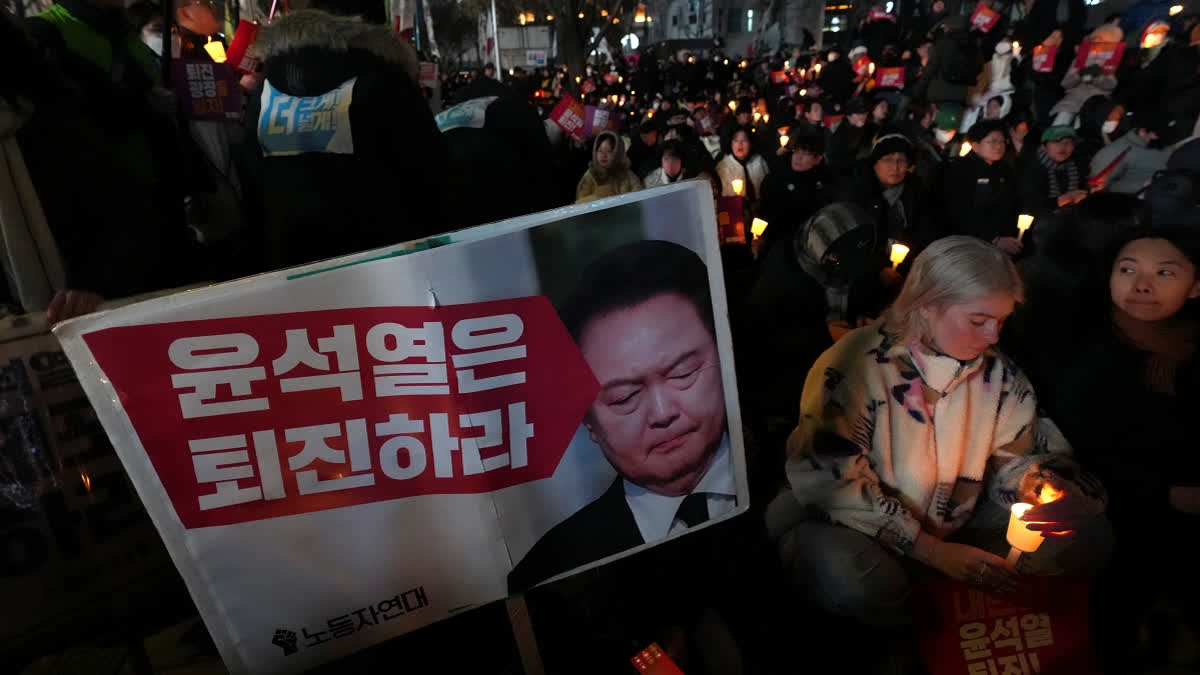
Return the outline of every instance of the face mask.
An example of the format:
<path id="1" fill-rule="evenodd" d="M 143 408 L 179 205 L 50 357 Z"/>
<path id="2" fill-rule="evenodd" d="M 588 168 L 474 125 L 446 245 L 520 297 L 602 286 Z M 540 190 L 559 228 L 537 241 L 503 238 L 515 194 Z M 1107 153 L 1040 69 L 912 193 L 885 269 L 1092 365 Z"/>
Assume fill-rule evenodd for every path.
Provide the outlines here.
<path id="1" fill-rule="evenodd" d="M 163 39 L 160 33 L 159 35 L 149 36 L 144 39 L 145 44 L 157 55 L 161 56 L 163 49 Z"/>
<path id="2" fill-rule="evenodd" d="M 1118 126 L 1117 121 L 1111 120 L 1106 120 L 1102 125 L 1101 129 L 1104 134 L 1112 134 L 1116 130 Z"/>
<path id="3" fill-rule="evenodd" d="M 954 136 L 954 130 L 935 129 L 935 136 L 939 143 L 945 144 L 950 142 Z"/>

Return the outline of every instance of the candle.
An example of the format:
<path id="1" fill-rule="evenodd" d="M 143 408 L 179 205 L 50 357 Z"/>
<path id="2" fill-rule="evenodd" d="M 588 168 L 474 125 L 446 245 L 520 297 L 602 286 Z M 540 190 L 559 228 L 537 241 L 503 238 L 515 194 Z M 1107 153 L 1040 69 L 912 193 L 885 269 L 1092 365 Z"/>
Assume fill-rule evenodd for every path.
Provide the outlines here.
<path id="1" fill-rule="evenodd" d="M 970 142 L 964 141 L 961 146 L 959 153 L 960 157 L 964 157 L 971 152 L 972 146 Z"/>
<path id="2" fill-rule="evenodd" d="M 756 217 L 752 220 L 751 231 L 754 238 L 758 238 L 762 236 L 768 225 L 766 221 Z"/>
<path id="3" fill-rule="evenodd" d="M 819 75 L 820 71 L 822 67 L 822 64 L 818 63 L 813 66 L 815 73 Z"/>
<path id="4" fill-rule="evenodd" d="M 807 96 L 807 89 L 801 89 L 799 93 L 801 97 L 803 97 Z"/>
<path id="5" fill-rule="evenodd" d="M 903 262 L 910 251 L 909 247 L 900 243 L 894 243 L 891 247 L 890 258 L 893 269 Z"/>
<path id="6" fill-rule="evenodd" d="M 761 113 L 756 111 L 754 114 L 754 119 L 756 123 L 760 121 L 762 116 L 762 114 Z"/>
<path id="7" fill-rule="evenodd" d="M 1014 503 L 1011 508 L 1011 513 L 1007 533 L 1007 540 L 1014 549 L 1026 553 L 1032 553 L 1039 548 L 1044 539 L 1041 532 L 1028 529 L 1027 524 L 1021 518 L 1033 505 L 1026 503 Z"/>
<path id="8" fill-rule="evenodd" d="M 1025 233 L 1031 226 L 1034 219 L 1032 215 L 1022 214 L 1018 216 L 1018 221 L 1019 239 L 1022 238 Z"/>
<path id="9" fill-rule="evenodd" d="M 769 114 L 763 114 L 762 119 L 764 123 L 765 123 L 769 122 L 769 118 L 770 118 Z"/>
<path id="10" fill-rule="evenodd" d="M 1012 43 L 1012 49 L 1014 56 L 1020 56 L 1020 44 L 1017 40 Z"/>
<path id="11" fill-rule="evenodd" d="M 731 186 L 736 196 L 741 196 L 744 187 L 744 183 L 742 179 L 733 179 L 731 182 Z"/>
<path id="12" fill-rule="evenodd" d="M 868 70 L 871 75 L 873 75 L 875 71 L 875 65 L 872 61 L 872 63 L 869 63 Z"/>
<path id="13" fill-rule="evenodd" d="M 214 42 L 210 36 L 209 38 L 209 42 L 204 45 L 204 49 L 210 56 L 215 63 L 225 63 L 227 58 L 223 43 L 218 41 Z"/>
<path id="14" fill-rule="evenodd" d="M 785 134 L 780 136 L 780 147 L 786 147 L 790 139 L 788 135 Z"/>
<path id="15" fill-rule="evenodd" d="M 737 106 L 737 104 L 736 100 L 733 100 L 729 101 L 728 106 L 729 107 L 731 111 L 735 111 Z"/>

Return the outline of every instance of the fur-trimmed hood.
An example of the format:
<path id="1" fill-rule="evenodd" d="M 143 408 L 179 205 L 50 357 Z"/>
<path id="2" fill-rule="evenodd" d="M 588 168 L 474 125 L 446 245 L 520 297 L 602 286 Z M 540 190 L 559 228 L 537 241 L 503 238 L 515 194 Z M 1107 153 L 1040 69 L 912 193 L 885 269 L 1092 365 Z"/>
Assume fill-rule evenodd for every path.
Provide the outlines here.
<path id="1" fill-rule="evenodd" d="M 416 82 L 419 68 L 418 57 L 414 49 L 400 39 L 387 27 L 368 24 L 355 17 L 343 17 L 312 9 L 296 10 L 284 15 L 262 29 L 253 46 L 254 55 L 265 62 L 294 50 L 312 48 L 345 53 L 355 50 L 362 50 L 381 59 L 387 63 L 400 66 Z"/>

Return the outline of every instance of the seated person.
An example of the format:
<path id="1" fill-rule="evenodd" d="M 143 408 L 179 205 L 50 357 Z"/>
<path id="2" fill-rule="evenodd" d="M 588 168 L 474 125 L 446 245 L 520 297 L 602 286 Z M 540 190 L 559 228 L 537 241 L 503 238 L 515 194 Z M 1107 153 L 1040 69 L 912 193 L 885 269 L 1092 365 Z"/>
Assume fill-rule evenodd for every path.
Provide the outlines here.
<path id="1" fill-rule="evenodd" d="M 672 184 L 684 177 L 687 166 L 686 155 L 682 142 L 672 139 L 663 145 L 660 167 L 649 173 L 644 180 L 645 187 L 649 188 Z"/>
<path id="2" fill-rule="evenodd" d="M 1200 406 L 1200 366 L 1194 353 L 1199 326 L 1196 297 L 1200 297 L 1200 239 L 1193 230 L 1165 227 L 1132 227 L 1117 234 L 1110 246 L 1104 278 L 1067 301 L 1078 308 L 1071 321 L 1073 339 L 1037 341 L 1044 349 L 1039 370 L 1032 374 L 1039 388 L 1041 402 L 1089 467 L 1094 469 L 1111 493 L 1109 515 L 1118 541 L 1108 579 L 1098 595 L 1106 638 L 1096 643 L 1125 651 L 1105 655 L 1105 662 L 1118 664 L 1115 672 L 1136 672 L 1130 647 L 1137 643 L 1137 624 L 1154 604 L 1169 599 L 1177 608 L 1193 607 L 1198 590 L 1185 538 L 1200 525 L 1200 460 L 1193 450 L 1195 443 L 1191 417 Z M 1064 324 L 1061 318 L 1043 321 L 1040 334 L 1048 334 Z"/>
<path id="3" fill-rule="evenodd" d="M 1017 169 L 1019 213 L 1040 216 L 1046 215 L 1061 207 L 1080 202 L 1088 195 L 1085 170 L 1079 165 L 1074 156 L 1077 134 L 1073 127 L 1063 125 L 1048 127 L 1041 135 L 1041 147 L 1021 166 Z"/>
<path id="4" fill-rule="evenodd" d="M 1005 536 L 1011 503 L 1038 504 L 1025 515 L 1031 528 L 1051 532 L 1075 531 L 1074 539 L 1048 538 L 1037 552 L 1020 557 L 1022 572 L 1055 573 L 1101 560 L 1107 546 L 1103 491 L 1096 481 L 1079 470 L 1052 424 L 1038 424 L 1033 388 L 1018 368 L 994 347 L 1003 324 L 1022 295 L 1022 283 L 1010 258 L 993 245 L 965 235 L 936 240 L 916 258 L 898 298 L 877 324 L 852 331 L 821 356 L 808 375 L 802 396 L 800 422 L 788 441 L 787 487 L 768 507 L 767 525 L 793 578 L 826 611 L 878 626 L 911 624 L 909 602 L 910 574 L 936 573 L 993 592 L 1014 590 L 1018 571 L 1003 556 L 1009 549 Z M 1048 485 L 1066 495 L 1054 502 L 1039 505 L 1041 489 Z"/>
<path id="5" fill-rule="evenodd" d="M 791 137 L 785 149 L 789 154 L 786 165 L 768 175 L 763 182 L 763 194 L 759 216 L 768 223 L 763 239 L 761 255 L 765 255 L 776 242 L 789 239 L 812 214 L 831 200 L 831 176 L 823 164 L 824 138 L 814 133 L 804 132 Z"/>

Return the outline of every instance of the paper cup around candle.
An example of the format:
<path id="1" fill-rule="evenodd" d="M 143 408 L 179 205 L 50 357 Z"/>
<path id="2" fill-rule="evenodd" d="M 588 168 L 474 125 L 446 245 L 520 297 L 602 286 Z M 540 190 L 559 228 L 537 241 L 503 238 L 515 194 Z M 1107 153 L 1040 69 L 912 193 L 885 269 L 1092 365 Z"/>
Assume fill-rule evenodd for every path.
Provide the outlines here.
<path id="1" fill-rule="evenodd" d="M 744 187 L 744 183 L 742 179 L 733 179 L 731 182 L 731 186 L 736 196 L 741 196 Z"/>
<path id="2" fill-rule="evenodd" d="M 788 135 L 784 135 L 780 136 L 780 147 L 786 147 L 790 139 Z"/>
<path id="3" fill-rule="evenodd" d="M 960 157 L 965 157 L 970 153 L 972 148 L 972 144 L 968 141 L 964 141 L 960 149 L 959 153 Z"/>
<path id="4" fill-rule="evenodd" d="M 896 243 L 891 245 L 890 258 L 893 268 L 894 268 L 903 262 L 910 251 L 909 247 L 903 244 Z"/>
<path id="5" fill-rule="evenodd" d="M 227 58 L 223 43 L 216 41 L 212 41 L 210 36 L 209 42 L 204 45 L 204 49 L 209 55 L 215 63 L 225 63 Z"/>
<path id="6" fill-rule="evenodd" d="M 1034 219 L 1033 215 L 1021 214 L 1018 218 L 1019 239 L 1023 237 L 1024 233 L 1030 228 Z"/>
<path id="7" fill-rule="evenodd" d="M 768 222 L 757 217 L 753 219 L 751 226 L 751 231 L 755 239 L 756 238 L 761 237 L 767 228 Z"/>
<path id="8" fill-rule="evenodd" d="M 1007 534 L 1008 543 L 1013 547 L 1025 553 L 1031 553 L 1037 550 L 1043 541 L 1041 532 L 1028 529 L 1027 524 L 1021 518 L 1033 505 L 1025 503 L 1017 503 L 1012 505 L 1010 519 Z"/>

